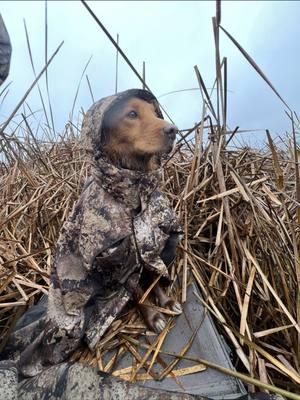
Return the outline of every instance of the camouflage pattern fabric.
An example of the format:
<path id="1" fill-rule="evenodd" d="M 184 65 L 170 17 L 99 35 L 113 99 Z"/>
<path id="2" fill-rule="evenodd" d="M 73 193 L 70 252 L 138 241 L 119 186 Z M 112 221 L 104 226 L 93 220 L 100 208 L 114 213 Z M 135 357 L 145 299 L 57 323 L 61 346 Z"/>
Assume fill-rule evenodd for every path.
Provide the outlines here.
<path id="1" fill-rule="evenodd" d="M 122 399 L 139 400 L 208 400 L 206 397 L 199 395 L 146 388 L 139 385 L 126 382 L 102 372 L 97 372 L 94 368 L 78 363 L 63 363 L 59 365 L 50 367 L 45 371 L 32 378 L 23 379 L 19 384 L 18 370 L 13 362 L 0 362 L 0 400 L 83 400 L 118 400 Z M 231 400 L 285 400 L 282 396 L 277 394 L 259 393 L 250 393 L 239 398 L 235 397 Z M 223 398 L 222 393 L 220 393 L 220 398 Z"/>
<path id="2" fill-rule="evenodd" d="M 187 394 L 146 388 L 114 378 L 105 373 L 98 372 L 89 366 L 78 363 L 64 363 L 49 368 L 35 377 L 22 380 L 18 385 L 18 371 L 16 367 L 13 363 L 7 363 L 0 362 L 0 400 L 83 400 L 118 400 L 122 399 L 139 400 L 145 399 L 150 400 L 205 400 L 200 396 L 195 396 Z"/>
<path id="3" fill-rule="evenodd" d="M 34 376 L 50 365 L 56 365 L 66 360 L 84 340 L 93 351 L 100 338 L 132 297 L 132 290 L 138 283 L 143 269 L 151 271 L 168 279 L 167 267 L 161 257 L 171 237 L 180 237 L 181 229 L 167 198 L 159 189 L 161 170 L 146 173 L 123 169 L 112 165 L 101 149 L 100 141 L 103 119 L 107 111 L 121 99 L 132 97 L 149 98 L 155 104 L 157 113 L 161 118 L 161 113 L 153 96 L 148 92 L 141 90 L 131 90 L 104 99 L 94 104 L 84 118 L 82 130 L 82 140 L 92 166 L 90 176 L 81 195 L 61 230 L 54 255 L 54 261 L 51 272 L 51 281 L 46 315 L 14 333 L 11 337 L 6 350 L 8 357 L 17 361 L 19 369 L 24 376 Z"/>
<path id="4" fill-rule="evenodd" d="M 9 72 L 12 49 L 9 36 L 2 17 L 0 13 L 0 85 L 2 84 L 7 77 Z"/>

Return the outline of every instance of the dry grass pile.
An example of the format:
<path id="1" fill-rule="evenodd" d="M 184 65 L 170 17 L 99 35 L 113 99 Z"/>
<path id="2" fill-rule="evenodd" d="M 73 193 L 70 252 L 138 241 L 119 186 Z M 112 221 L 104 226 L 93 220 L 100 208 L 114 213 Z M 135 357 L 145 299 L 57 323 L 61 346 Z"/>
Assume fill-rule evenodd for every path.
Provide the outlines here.
<path id="1" fill-rule="evenodd" d="M 264 382 L 274 383 L 281 387 L 293 389 L 299 382 L 299 329 L 297 310 L 299 283 L 297 276 L 299 229 L 296 215 L 298 204 L 295 198 L 295 165 L 291 153 L 276 150 L 272 142 L 272 151 L 259 152 L 249 148 L 231 150 L 226 148 L 224 140 L 214 141 L 213 137 L 203 146 L 201 128 L 197 128 L 194 140 L 181 147 L 165 166 L 164 188 L 181 219 L 185 237 L 178 250 L 178 256 L 171 272 L 177 295 L 184 303 L 187 285 L 193 280 L 197 282 L 203 295 L 203 301 L 220 325 L 237 354 L 238 367 Z M 0 185 L 1 223 L 0 240 L 1 252 L 0 299 L 1 341 L 3 345 L 16 320 L 26 308 L 36 302 L 43 293 L 47 293 L 52 251 L 62 225 L 78 196 L 88 171 L 77 140 L 67 139 L 53 145 L 34 142 L 28 140 L 10 142 L 11 151 L 7 151 L 7 162 L 2 164 Z M 129 350 L 137 362 L 136 372 L 123 371 L 124 376 L 142 379 L 141 366 L 149 368 L 156 348 L 155 360 L 168 330 L 156 338 L 146 359 L 139 355 L 137 343 L 132 341 L 150 335 L 134 309 L 121 320 L 116 321 L 99 344 L 96 356 L 83 349 L 73 358 L 99 365 L 102 370 L 111 372 L 118 367 L 117 358 Z M 115 352 L 113 358 L 104 364 L 102 357 L 112 348 Z M 170 371 L 166 365 L 162 374 L 167 375 Z M 153 373 L 152 378 L 160 378 Z"/>
<path id="2" fill-rule="evenodd" d="M 181 247 L 181 257 L 178 264 L 178 275 L 183 283 L 182 299 L 184 299 L 186 276 L 192 276 L 201 289 L 205 304 L 223 328 L 225 334 L 237 352 L 240 362 L 250 375 L 258 377 L 261 381 L 275 383 L 282 387 L 297 387 L 299 383 L 299 317 L 297 304 L 299 300 L 299 223 L 297 219 L 297 210 L 300 204 L 295 201 L 295 167 L 288 153 L 272 152 L 260 152 L 246 148 L 239 150 L 227 150 L 211 142 L 205 150 L 199 154 L 199 148 L 194 148 L 194 155 L 191 161 L 186 161 L 186 154 L 166 172 L 170 179 L 167 185 L 175 207 L 179 211 L 187 239 Z"/>

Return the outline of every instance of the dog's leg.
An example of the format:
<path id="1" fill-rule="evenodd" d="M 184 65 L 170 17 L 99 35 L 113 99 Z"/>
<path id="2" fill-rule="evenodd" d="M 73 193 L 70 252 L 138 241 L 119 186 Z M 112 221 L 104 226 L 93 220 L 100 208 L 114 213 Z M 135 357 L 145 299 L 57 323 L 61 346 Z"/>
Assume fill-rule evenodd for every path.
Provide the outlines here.
<path id="1" fill-rule="evenodd" d="M 151 309 L 151 304 L 145 300 L 145 304 L 138 304 L 139 311 L 140 311 L 142 315 L 145 322 L 150 329 L 155 332 L 158 333 L 162 332 L 166 325 L 166 321 L 163 315 L 159 312 L 152 308 Z"/>
<path id="2" fill-rule="evenodd" d="M 181 314 L 182 312 L 182 307 L 179 302 L 178 302 L 167 295 L 165 291 L 159 283 L 153 289 L 159 305 L 164 308 L 168 308 L 169 309 L 177 314 Z"/>
<path id="3" fill-rule="evenodd" d="M 136 283 L 134 276 L 130 277 L 127 282 L 127 287 L 132 294 L 134 300 L 139 310 L 143 317 L 145 322 L 149 329 L 157 333 L 159 333 L 164 329 L 166 325 L 166 321 L 163 315 L 159 312 L 152 308 L 150 302 L 147 298 L 144 303 L 140 304 L 139 301 L 143 296 L 144 292 L 140 285 Z"/>

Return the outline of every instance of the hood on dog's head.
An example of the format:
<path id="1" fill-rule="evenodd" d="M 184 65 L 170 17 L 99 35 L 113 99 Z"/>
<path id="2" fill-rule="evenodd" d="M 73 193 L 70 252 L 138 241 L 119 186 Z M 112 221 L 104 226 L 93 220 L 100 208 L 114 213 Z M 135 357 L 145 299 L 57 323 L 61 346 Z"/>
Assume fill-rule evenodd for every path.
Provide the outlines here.
<path id="1" fill-rule="evenodd" d="M 149 91 L 140 89 L 131 89 L 102 99 L 93 104 L 91 108 L 86 113 L 82 125 L 81 135 L 84 149 L 85 149 L 90 159 L 97 159 L 102 152 L 101 147 L 101 137 L 104 125 L 105 115 L 108 113 L 121 103 L 131 98 L 138 98 L 153 104 L 155 108 L 156 113 L 159 118 L 163 119 L 163 115 L 159 107 L 156 97 Z"/>

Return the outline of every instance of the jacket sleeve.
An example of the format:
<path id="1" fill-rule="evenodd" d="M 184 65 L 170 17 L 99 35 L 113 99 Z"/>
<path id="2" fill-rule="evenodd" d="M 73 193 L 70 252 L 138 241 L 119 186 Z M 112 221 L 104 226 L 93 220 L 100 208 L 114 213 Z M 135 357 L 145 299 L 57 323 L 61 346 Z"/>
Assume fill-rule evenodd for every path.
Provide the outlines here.
<path id="1" fill-rule="evenodd" d="M 0 85 L 2 84 L 7 77 L 9 72 L 12 49 L 12 48 L 9 36 L 2 17 L 0 13 Z"/>
<path id="2" fill-rule="evenodd" d="M 54 260 L 51 277 L 51 284 L 54 290 L 59 290 L 66 313 L 70 315 L 80 315 L 84 306 L 90 298 L 92 293 L 93 288 L 90 281 L 89 273 L 85 267 L 83 258 L 78 248 L 78 243 L 80 236 L 84 201 L 85 197 L 85 193 L 83 193 L 74 206 L 72 211 L 62 227 L 59 239 L 58 239 L 55 251 Z"/>

